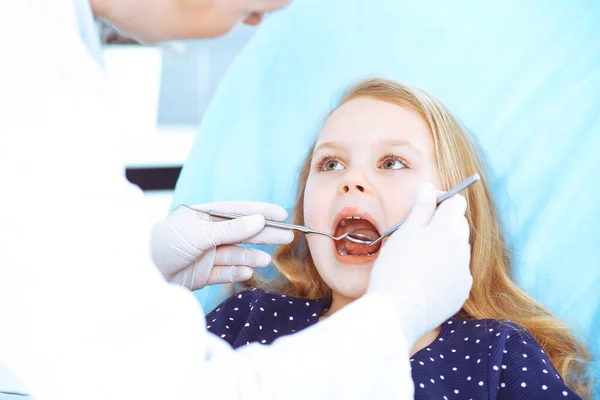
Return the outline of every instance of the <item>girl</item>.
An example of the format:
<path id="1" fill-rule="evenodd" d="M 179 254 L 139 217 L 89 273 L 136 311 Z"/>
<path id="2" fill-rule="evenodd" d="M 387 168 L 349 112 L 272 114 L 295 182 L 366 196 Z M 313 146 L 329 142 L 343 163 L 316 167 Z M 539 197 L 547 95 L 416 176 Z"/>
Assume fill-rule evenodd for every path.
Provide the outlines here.
<path id="1" fill-rule="evenodd" d="M 466 131 L 441 103 L 423 91 L 385 80 L 367 80 L 353 87 L 327 119 L 301 170 L 293 223 L 339 235 L 350 230 L 375 238 L 408 215 L 412 199 L 421 181 L 431 181 L 438 190 L 446 190 L 476 172 L 483 176 L 482 162 Z M 457 315 L 419 340 L 411 352 L 412 371 L 416 398 L 588 398 L 590 385 L 584 363 L 589 357 L 585 349 L 569 332 L 563 324 L 516 286 L 512 279 L 509 255 L 490 193 L 484 179 L 463 193 L 468 202 L 467 215 L 471 231 L 471 268 L 473 287 L 469 298 Z M 335 242 L 322 236 L 297 234 L 291 244 L 279 248 L 274 257 L 274 264 L 280 273 L 277 279 L 266 281 L 256 278 L 243 284 L 247 291 L 235 294 L 207 316 L 208 329 L 237 347 L 254 342 L 268 344 L 281 336 L 291 334 L 321 321 L 365 293 L 373 263 L 377 258 L 381 246 L 368 247 L 347 241 Z M 412 268 L 408 264 L 397 268 Z"/>

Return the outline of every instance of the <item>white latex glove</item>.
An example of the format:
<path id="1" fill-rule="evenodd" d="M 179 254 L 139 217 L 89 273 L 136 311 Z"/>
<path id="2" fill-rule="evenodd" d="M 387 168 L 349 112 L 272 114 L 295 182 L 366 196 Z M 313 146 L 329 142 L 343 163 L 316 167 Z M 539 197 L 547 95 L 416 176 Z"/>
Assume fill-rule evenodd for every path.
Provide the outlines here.
<path id="1" fill-rule="evenodd" d="M 293 238 L 293 233 L 287 230 L 265 227 L 265 218 L 283 222 L 287 217 L 287 213 L 283 208 L 269 203 L 247 202 L 221 202 L 196 206 L 192 208 L 242 214 L 248 216 L 232 220 L 222 220 L 182 207 L 175 213 L 153 227 L 151 239 L 151 249 L 153 261 L 168 281 L 197 290 L 206 285 L 244 281 L 252 277 L 253 269 L 266 267 L 271 261 L 271 256 L 260 250 L 235 246 L 236 243 L 267 245 L 280 245 L 290 243 Z"/>
<path id="2" fill-rule="evenodd" d="M 457 195 L 443 202 L 436 208 L 436 191 L 431 184 L 427 183 L 422 185 L 416 197 L 413 207 L 406 223 L 388 239 L 373 267 L 368 291 L 381 293 L 391 300 L 399 315 L 408 341 L 411 346 L 421 337 L 435 328 L 457 312 L 468 298 L 472 283 L 469 265 L 470 261 L 469 226 L 465 216 L 466 202 L 463 196 Z"/>

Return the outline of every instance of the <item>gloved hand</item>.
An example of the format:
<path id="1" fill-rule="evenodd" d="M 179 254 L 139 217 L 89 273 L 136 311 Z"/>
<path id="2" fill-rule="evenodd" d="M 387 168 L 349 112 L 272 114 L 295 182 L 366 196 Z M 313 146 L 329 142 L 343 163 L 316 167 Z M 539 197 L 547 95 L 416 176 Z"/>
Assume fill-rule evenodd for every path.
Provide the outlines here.
<path id="1" fill-rule="evenodd" d="M 427 183 L 422 185 L 416 197 L 413 207 L 406 223 L 388 239 L 373 267 L 369 284 L 368 291 L 380 293 L 387 297 L 398 311 L 407 341 L 411 347 L 418 339 L 438 326 L 457 312 L 468 298 L 472 283 L 469 265 L 470 261 L 469 226 L 465 216 L 466 202 L 463 196 L 457 195 L 443 202 L 436 208 L 436 192 L 432 184 Z"/>
<path id="2" fill-rule="evenodd" d="M 249 279 L 252 275 L 254 268 L 266 267 L 272 258 L 266 253 L 256 249 L 239 247 L 233 244 L 240 243 L 266 245 L 280 245 L 290 243 L 293 238 L 293 233 L 287 230 L 265 227 L 265 218 L 283 222 L 287 217 L 287 212 L 282 208 L 273 204 L 253 202 L 222 202 L 196 206 L 192 208 L 242 214 L 247 216 L 232 220 L 220 220 L 203 213 L 181 207 L 177 212 L 153 227 L 151 238 L 151 250 L 153 261 L 169 282 L 175 283 L 198 290 L 208 284 L 239 282 Z"/>

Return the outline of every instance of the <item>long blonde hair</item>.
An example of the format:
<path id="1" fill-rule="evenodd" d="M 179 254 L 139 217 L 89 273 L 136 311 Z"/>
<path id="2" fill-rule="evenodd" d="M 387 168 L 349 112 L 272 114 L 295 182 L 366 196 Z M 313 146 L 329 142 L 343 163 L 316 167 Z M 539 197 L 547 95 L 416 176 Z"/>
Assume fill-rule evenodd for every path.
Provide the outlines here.
<path id="1" fill-rule="evenodd" d="M 537 340 L 567 384 L 582 397 L 589 397 L 591 384 L 587 371 L 588 354 L 585 347 L 569 331 L 566 326 L 516 285 L 512 278 L 511 261 L 494 203 L 485 180 L 481 155 L 463 127 L 438 100 L 421 90 L 387 80 L 371 79 L 358 84 L 347 92 L 338 106 L 358 97 L 368 97 L 394 104 L 416 113 L 427 123 L 432 134 L 436 151 L 439 172 L 444 190 L 452 187 L 477 171 L 483 178 L 480 184 L 474 185 L 464 194 L 468 205 L 466 214 L 471 230 L 471 260 L 470 267 L 473 278 L 473 284 L 470 296 L 457 316 L 462 319 L 486 319 L 509 320 L 523 327 Z M 256 276 L 242 285 L 247 288 L 257 286 L 267 291 L 313 299 L 329 297 L 332 292 L 320 276 L 312 260 L 304 235 L 298 233 L 291 244 L 280 247 L 274 254 L 274 264 L 281 275 L 269 280 Z M 299 177 L 297 198 L 293 213 L 293 224 L 304 225 L 304 191 L 308 177 L 314 148 L 314 143 L 303 164 Z"/>

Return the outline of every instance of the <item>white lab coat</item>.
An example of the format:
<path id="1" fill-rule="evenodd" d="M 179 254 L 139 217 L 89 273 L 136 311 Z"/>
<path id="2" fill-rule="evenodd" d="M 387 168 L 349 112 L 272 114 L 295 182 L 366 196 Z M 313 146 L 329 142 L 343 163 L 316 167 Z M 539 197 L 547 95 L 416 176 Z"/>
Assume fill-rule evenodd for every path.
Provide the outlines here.
<path id="1" fill-rule="evenodd" d="M 268 346 L 253 345 L 234 351 L 227 343 L 206 332 L 203 312 L 189 291 L 166 283 L 149 256 L 149 230 L 140 190 L 126 182 L 119 152 L 121 119 L 115 107 L 102 67 L 93 56 L 94 50 L 84 32 L 91 23 L 91 14 L 79 16 L 74 12 L 73 0 L 53 0 L 51 6 L 40 0 L 20 0 L 2 11 L 0 36 L 0 234 L 0 360 L 19 376 L 38 400 L 101 399 L 323 399 L 412 398 L 413 389 L 407 348 L 397 315 L 379 295 L 367 295 L 320 324 Z"/>

